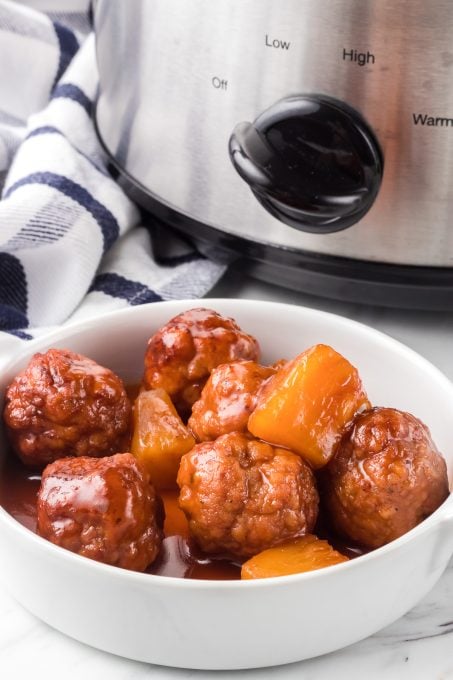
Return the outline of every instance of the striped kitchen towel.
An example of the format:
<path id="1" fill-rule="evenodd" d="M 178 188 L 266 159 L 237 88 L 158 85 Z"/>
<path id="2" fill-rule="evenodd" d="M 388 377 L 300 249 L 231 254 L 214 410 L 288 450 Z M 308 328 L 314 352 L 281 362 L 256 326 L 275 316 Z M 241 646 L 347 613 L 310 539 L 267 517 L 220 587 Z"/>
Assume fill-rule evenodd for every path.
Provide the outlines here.
<path id="1" fill-rule="evenodd" d="M 97 78 L 93 35 L 85 35 L 88 25 L 87 13 L 67 13 L 68 0 L 61 0 L 62 11 L 58 12 L 56 0 L 52 0 L 53 14 L 47 14 L 11 0 L 0 1 L 0 330 L 26 339 L 54 325 L 125 306 L 160 300 L 201 297 L 206 294 L 226 268 L 204 258 L 181 240 L 153 225 L 143 228 L 139 211 L 107 172 L 107 160 L 97 140 L 92 120 L 92 111 L 97 89 Z M 156 260 L 156 244 L 166 255 Z"/>

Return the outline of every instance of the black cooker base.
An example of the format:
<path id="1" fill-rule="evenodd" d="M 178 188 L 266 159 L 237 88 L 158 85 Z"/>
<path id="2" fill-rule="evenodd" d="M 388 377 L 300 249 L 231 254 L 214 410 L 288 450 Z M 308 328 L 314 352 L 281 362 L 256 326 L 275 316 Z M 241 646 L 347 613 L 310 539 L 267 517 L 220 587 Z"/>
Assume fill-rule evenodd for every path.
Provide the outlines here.
<path id="1" fill-rule="evenodd" d="M 398 308 L 430 310 L 453 310 L 453 268 L 406 266 L 391 265 L 330 256 L 295 250 L 257 242 L 231 235 L 192 219 L 159 202 L 152 195 L 112 162 L 111 172 L 128 195 L 163 225 L 171 227 L 186 235 L 204 255 L 218 262 L 231 264 L 253 277 L 298 291 L 345 301 Z"/>

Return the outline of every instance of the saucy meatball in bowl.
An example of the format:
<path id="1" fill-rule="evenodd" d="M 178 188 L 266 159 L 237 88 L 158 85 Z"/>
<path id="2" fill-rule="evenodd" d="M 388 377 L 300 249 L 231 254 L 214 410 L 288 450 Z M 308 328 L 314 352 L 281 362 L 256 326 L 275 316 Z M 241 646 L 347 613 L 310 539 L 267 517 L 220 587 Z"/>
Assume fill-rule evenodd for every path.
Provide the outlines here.
<path id="1" fill-rule="evenodd" d="M 453 503 L 448 491 L 453 470 L 453 385 L 433 365 L 400 343 L 361 324 L 334 315 L 295 306 L 256 301 L 208 299 L 201 304 L 188 301 L 154 303 L 120 311 L 71 326 L 23 345 L 0 371 L 3 419 L 0 461 L 0 579 L 23 606 L 56 629 L 97 648 L 129 658 L 169 666 L 199 669 L 241 669 L 283 664 L 331 652 L 369 636 L 405 614 L 435 585 L 453 553 Z M 160 433 L 157 447 L 141 429 L 144 422 Z M 52 389 L 60 379 L 66 402 L 55 401 Z M 332 406 L 332 385 L 337 380 L 341 402 Z M 89 409 L 76 401 L 86 388 Z M 33 386 L 32 371 L 39 373 L 39 390 Z M 35 502 L 37 517 L 23 511 Z M 99 386 L 89 375 L 102 376 Z M 91 417 L 95 408 L 103 417 Z"/>

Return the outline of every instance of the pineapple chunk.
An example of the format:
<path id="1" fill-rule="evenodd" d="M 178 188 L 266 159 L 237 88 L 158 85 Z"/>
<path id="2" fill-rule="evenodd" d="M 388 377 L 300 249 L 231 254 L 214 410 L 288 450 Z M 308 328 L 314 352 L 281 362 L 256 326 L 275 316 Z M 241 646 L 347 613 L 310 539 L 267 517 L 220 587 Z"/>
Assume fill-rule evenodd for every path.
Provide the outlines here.
<path id="1" fill-rule="evenodd" d="M 263 551 L 244 563 L 241 570 L 241 579 L 255 579 L 287 575 L 311 571 L 343 562 L 348 561 L 347 557 L 336 551 L 327 541 L 319 539 L 314 535 L 308 534 L 304 536 Z"/>
<path id="2" fill-rule="evenodd" d="M 134 424 L 131 448 L 131 453 L 144 464 L 148 471 L 152 482 L 157 489 L 177 488 L 176 479 L 181 457 L 194 446 L 195 440 L 183 423 L 168 395 L 162 388 L 148 391 L 142 391 L 137 398 L 134 405 Z"/>
<path id="3" fill-rule="evenodd" d="M 259 396 L 256 407 L 249 418 L 248 429 L 256 437 L 278 446 L 286 447 L 300 455 L 315 469 L 324 466 L 332 457 L 346 425 L 351 421 L 357 412 L 370 407 L 357 370 L 343 356 L 327 345 L 319 344 L 310 348 L 285 365 L 266 383 Z"/>

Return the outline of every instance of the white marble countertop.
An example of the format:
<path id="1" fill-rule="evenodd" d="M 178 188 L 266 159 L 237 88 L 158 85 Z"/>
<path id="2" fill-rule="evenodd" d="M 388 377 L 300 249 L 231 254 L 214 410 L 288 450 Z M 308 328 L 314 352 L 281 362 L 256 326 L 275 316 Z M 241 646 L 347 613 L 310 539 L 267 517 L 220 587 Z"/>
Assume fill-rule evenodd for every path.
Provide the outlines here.
<path id="1" fill-rule="evenodd" d="M 322 680 L 334 676 L 336 680 L 374 679 L 399 680 L 446 680 L 453 677 L 453 561 L 431 593 L 403 618 L 370 638 L 338 652 L 322 657 L 282 667 L 247 671 L 225 672 L 203 672 L 157 667 L 120 658 L 83 645 L 59 633 L 33 617 L 9 596 L 4 586 L 0 583 L 0 678 L 6 680 L 21 680 L 28 677 L 50 680 L 89 680 L 102 677 L 111 680 L 130 680 L 150 678 L 160 680 L 219 677 L 225 680 L 242 677 L 252 680 L 294 680 Z M 231 297 L 265 299 L 309 306 L 337 313 L 360 321 L 387 333 L 408 345 L 436 364 L 453 381 L 453 313 L 396 311 L 324 300 L 274 287 L 231 272 L 211 292 L 212 297 Z"/>

